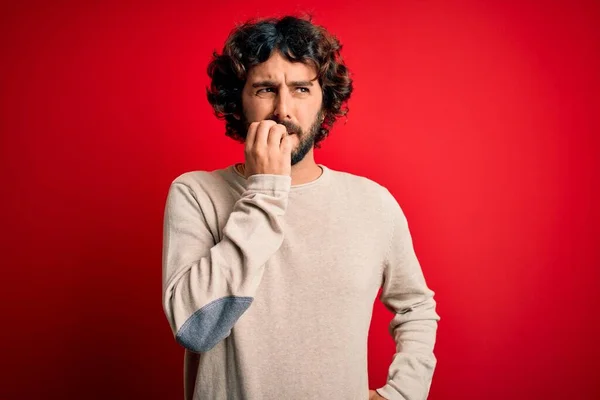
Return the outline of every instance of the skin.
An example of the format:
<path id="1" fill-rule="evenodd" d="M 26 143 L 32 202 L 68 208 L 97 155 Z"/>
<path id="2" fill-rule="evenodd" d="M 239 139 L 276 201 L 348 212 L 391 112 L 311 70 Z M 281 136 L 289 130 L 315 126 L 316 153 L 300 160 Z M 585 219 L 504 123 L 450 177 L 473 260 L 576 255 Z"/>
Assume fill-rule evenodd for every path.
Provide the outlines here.
<path id="1" fill-rule="evenodd" d="M 314 159 L 314 147 L 311 141 L 314 137 L 311 129 L 322 122 L 322 89 L 317 79 L 316 69 L 310 65 L 297 62 L 289 62 L 279 52 L 275 52 L 268 60 L 250 69 L 242 94 L 243 117 L 249 126 L 245 145 L 245 175 L 249 176 L 256 173 L 272 173 L 291 176 L 293 186 L 316 180 L 323 172 Z M 304 157 L 293 165 L 292 161 L 302 146 L 308 144 L 310 148 Z M 287 134 L 288 129 L 301 132 L 291 135 Z M 276 119 L 279 124 L 271 119 Z"/>

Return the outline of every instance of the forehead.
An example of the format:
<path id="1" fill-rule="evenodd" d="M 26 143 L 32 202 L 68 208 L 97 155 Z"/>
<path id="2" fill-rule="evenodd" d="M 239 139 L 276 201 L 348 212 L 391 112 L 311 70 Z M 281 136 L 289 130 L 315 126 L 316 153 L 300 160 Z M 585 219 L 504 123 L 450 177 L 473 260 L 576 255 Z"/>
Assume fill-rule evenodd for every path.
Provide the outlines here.
<path id="1" fill-rule="evenodd" d="M 316 68 L 309 64 L 305 64 L 301 62 L 291 62 L 284 58 L 280 53 L 275 51 L 268 60 L 251 68 L 249 71 L 247 81 L 270 80 L 276 81 L 305 80 L 312 80 L 316 78 Z"/>

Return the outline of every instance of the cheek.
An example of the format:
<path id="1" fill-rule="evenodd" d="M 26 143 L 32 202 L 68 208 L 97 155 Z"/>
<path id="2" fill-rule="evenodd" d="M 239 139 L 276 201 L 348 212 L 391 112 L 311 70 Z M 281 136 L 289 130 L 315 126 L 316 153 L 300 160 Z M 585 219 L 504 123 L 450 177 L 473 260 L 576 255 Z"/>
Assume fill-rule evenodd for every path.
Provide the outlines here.
<path id="1" fill-rule="evenodd" d="M 261 120 L 266 118 L 269 114 L 269 109 L 265 101 L 259 101 L 259 99 L 254 99 L 243 96 L 242 101 L 242 107 L 245 116 L 248 121 L 252 122 Z"/>
<path id="2" fill-rule="evenodd" d="M 319 117 L 319 112 L 320 108 L 318 103 L 308 108 L 302 110 L 298 116 L 304 128 L 307 129 L 311 127 Z"/>

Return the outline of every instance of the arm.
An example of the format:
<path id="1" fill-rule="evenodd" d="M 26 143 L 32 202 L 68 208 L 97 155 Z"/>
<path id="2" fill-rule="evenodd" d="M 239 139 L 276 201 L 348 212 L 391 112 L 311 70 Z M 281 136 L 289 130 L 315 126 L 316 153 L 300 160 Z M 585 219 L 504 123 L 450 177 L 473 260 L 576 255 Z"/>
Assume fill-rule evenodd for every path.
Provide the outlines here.
<path id="1" fill-rule="evenodd" d="M 435 310 L 434 292 L 427 287 L 421 268 L 414 251 L 411 237 L 406 219 L 400 207 L 389 191 L 386 197 L 393 228 L 389 250 L 384 265 L 381 301 L 395 314 L 388 328 L 396 343 L 396 351 L 389 369 L 387 384 L 376 391 L 385 398 L 392 400 L 423 400 L 427 398 L 437 360 L 433 352 L 436 337 L 437 323 L 440 318 Z"/>
<path id="2" fill-rule="evenodd" d="M 281 218 L 286 210 L 291 181 L 291 176 L 262 174 L 249 177 L 246 190 L 235 204 L 228 220 L 223 229 L 223 239 L 217 244 L 204 219 L 202 205 L 203 199 L 186 184 L 176 181 L 170 187 L 165 205 L 163 252 L 163 308 L 177 342 L 194 353 L 206 352 L 229 335 L 234 324 L 250 305 L 263 273 L 264 264 L 279 248 L 283 240 Z"/>

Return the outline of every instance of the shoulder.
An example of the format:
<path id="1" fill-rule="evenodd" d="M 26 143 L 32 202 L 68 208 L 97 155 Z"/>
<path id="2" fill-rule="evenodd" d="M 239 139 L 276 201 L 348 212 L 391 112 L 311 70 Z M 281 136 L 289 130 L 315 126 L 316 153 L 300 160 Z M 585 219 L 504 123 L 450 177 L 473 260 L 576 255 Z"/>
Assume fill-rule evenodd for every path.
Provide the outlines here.
<path id="1" fill-rule="evenodd" d="M 364 176 L 344 171 L 330 169 L 334 181 L 339 185 L 348 187 L 354 190 L 357 189 L 362 189 L 372 191 L 379 191 L 383 186 L 371 179 Z"/>
<path id="2" fill-rule="evenodd" d="M 205 171 L 198 170 L 192 171 L 185 172 L 179 175 L 172 180 L 171 185 L 183 185 L 192 188 L 200 186 L 203 186 L 216 178 L 215 174 L 216 175 L 215 171 Z"/>
<path id="3" fill-rule="evenodd" d="M 186 186 L 191 190 L 195 192 L 198 191 L 214 191 L 221 187 L 225 187 L 228 186 L 228 179 L 227 168 L 221 169 L 209 170 L 197 170 L 185 172 L 175 177 L 171 182 L 171 186 Z"/>
<path id="4" fill-rule="evenodd" d="M 191 197 L 201 204 L 209 204 L 213 202 L 212 198 L 218 198 L 228 195 L 230 183 L 227 180 L 227 175 L 224 169 L 211 170 L 213 171 L 199 170 L 189 171 L 182 173 L 174 178 L 170 183 L 169 192 L 170 195 L 184 194 L 187 197 Z"/>
<path id="5" fill-rule="evenodd" d="M 387 187 L 373 179 L 360 175 L 342 171 L 334 171 L 332 173 L 334 180 L 339 187 L 351 191 L 359 198 L 364 201 L 376 202 L 380 203 L 382 207 L 388 210 L 395 205 L 397 206 L 397 202 L 395 198 Z"/>

